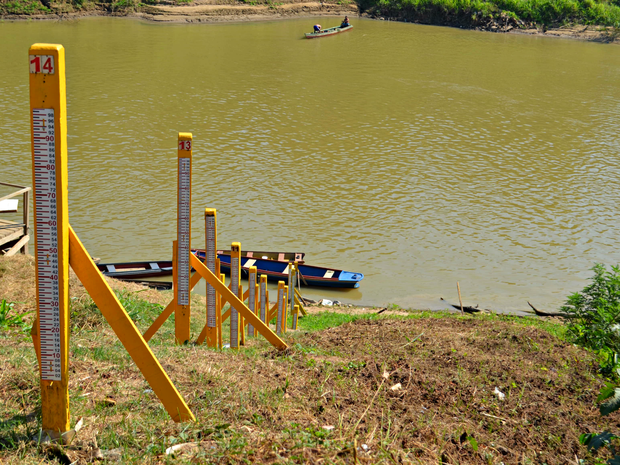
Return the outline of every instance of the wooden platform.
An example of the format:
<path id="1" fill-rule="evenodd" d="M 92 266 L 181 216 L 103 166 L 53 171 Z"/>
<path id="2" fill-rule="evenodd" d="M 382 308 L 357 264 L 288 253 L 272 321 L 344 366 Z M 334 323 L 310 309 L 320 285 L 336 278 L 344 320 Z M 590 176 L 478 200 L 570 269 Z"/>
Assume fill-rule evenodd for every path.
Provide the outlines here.
<path id="1" fill-rule="evenodd" d="M 26 255 L 28 252 L 28 244 L 30 239 L 29 232 L 29 193 L 32 188 L 6 183 L 0 183 L 0 185 L 17 188 L 17 191 L 5 196 L 1 197 L 0 201 L 4 201 L 11 198 L 19 195 L 23 196 L 22 208 L 23 216 L 23 223 L 18 223 L 13 221 L 5 220 L 0 218 L 0 254 L 10 256 L 20 251 Z M 14 211 L 12 206 L 9 212 L 17 211 L 17 204 Z"/>

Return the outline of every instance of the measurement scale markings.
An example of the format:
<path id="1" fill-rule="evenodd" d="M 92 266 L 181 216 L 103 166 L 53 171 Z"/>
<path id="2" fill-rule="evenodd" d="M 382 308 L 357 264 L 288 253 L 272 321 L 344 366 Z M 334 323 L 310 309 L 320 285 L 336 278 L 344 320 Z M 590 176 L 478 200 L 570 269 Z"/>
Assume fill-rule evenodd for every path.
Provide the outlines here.
<path id="1" fill-rule="evenodd" d="M 55 230 L 57 223 L 56 190 L 54 113 L 54 109 L 33 109 L 33 118 L 35 189 L 37 248 L 39 307 L 39 319 L 41 358 L 41 376 L 43 380 L 61 381 L 60 316 L 59 303 L 60 299 L 58 281 L 58 235 Z"/>

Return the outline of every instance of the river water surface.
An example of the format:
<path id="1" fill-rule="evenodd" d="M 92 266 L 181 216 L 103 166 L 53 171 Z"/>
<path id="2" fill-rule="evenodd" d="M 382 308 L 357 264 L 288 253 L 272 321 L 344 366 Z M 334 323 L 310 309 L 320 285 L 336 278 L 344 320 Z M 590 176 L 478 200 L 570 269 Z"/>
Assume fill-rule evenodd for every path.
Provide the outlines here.
<path id="1" fill-rule="evenodd" d="M 399 23 L 355 20 L 353 32 L 320 40 L 304 41 L 301 35 L 312 27 L 313 19 L 238 24 L 158 25 L 131 20 L 94 18 L 73 22 L 0 23 L 0 181 L 32 185 L 28 106 L 28 47 L 35 42 L 62 43 L 67 51 L 70 221 L 92 255 L 111 261 L 169 258 L 176 229 L 176 136 L 180 130 L 194 133 L 193 245 L 204 244 L 202 213 L 205 207 L 218 208 L 219 247 L 238 241 L 247 249 L 305 251 L 308 263 L 342 268 L 366 274 L 359 290 L 341 292 L 314 290 L 306 294 L 356 303 L 442 309 L 439 296 L 456 301 L 456 281 L 460 281 L 464 302 L 502 310 L 523 310 L 528 299 L 549 310 L 559 306 L 568 294 L 582 288 L 594 262 L 620 263 L 616 229 L 620 223 L 620 46 L 514 35 L 503 35 Z M 338 18 L 321 18 L 324 27 L 337 24 Z"/>

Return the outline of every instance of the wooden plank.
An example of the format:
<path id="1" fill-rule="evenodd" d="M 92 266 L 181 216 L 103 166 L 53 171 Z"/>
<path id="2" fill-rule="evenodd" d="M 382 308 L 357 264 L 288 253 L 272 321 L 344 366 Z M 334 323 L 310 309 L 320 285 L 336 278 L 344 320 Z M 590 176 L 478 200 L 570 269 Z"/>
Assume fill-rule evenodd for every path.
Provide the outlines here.
<path id="1" fill-rule="evenodd" d="M 30 239 L 30 235 L 25 235 L 27 236 L 24 236 L 13 246 L 5 253 L 5 256 L 11 256 L 16 254 L 23 246 L 27 244 Z"/>
<path id="2" fill-rule="evenodd" d="M 262 335 L 275 347 L 282 350 L 288 348 L 287 344 L 281 339 L 253 313 L 245 306 L 241 300 L 218 279 L 195 255 L 191 254 L 190 258 L 192 267 L 199 273 L 220 293 L 230 302 L 231 306 L 253 325 L 260 334 Z"/>
<path id="3" fill-rule="evenodd" d="M 174 296 L 173 299 L 166 307 L 162 312 L 154 321 L 151 325 L 143 335 L 143 338 L 148 342 L 175 310 L 176 308 L 176 302 Z M 198 273 L 194 273 L 190 280 L 190 290 L 193 289 L 202 278 Z"/>
<path id="4" fill-rule="evenodd" d="M 150 348 L 94 263 L 73 229 L 69 225 L 69 260 L 71 266 L 89 294 L 120 340 L 173 420 L 177 422 L 196 420 L 182 397 L 152 352 Z"/>

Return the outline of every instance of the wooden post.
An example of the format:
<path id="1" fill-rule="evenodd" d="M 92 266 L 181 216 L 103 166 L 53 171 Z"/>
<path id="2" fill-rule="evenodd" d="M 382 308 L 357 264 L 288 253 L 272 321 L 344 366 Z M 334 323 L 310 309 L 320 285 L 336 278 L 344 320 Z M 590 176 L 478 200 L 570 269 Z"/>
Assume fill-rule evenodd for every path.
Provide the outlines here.
<path id="1" fill-rule="evenodd" d="M 30 194 L 27 190 L 23 195 L 23 207 L 22 205 L 23 212 L 24 236 L 29 236 L 29 198 Z M 21 250 L 21 253 L 27 255 L 29 252 L 29 246 L 27 241 Z"/>
<path id="2" fill-rule="evenodd" d="M 268 325 L 269 323 L 266 318 L 266 308 L 268 311 L 267 288 L 267 276 L 263 274 L 260 278 L 260 318 L 264 323 Z"/>
<path id="3" fill-rule="evenodd" d="M 292 328 L 293 330 L 297 330 L 298 328 L 298 323 L 299 309 L 299 305 L 294 305 L 293 317 Z"/>
<path id="4" fill-rule="evenodd" d="M 222 347 L 222 312 L 220 295 L 217 289 L 215 293 L 216 299 L 216 314 L 217 336 L 218 338 L 217 342 L 217 346 L 221 351 Z M 219 258 L 216 258 L 215 265 L 215 276 L 221 278 L 225 275 L 220 274 L 220 262 Z M 217 250 L 216 255 L 217 257 Z"/>
<path id="5" fill-rule="evenodd" d="M 289 265 L 289 278 L 288 283 L 287 306 L 287 315 L 293 315 L 295 300 L 294 298 L 295 296 L 294 290 L 296 285 L 297 277 L 295 264 L 291 262 Z M 286 320 L 285 321 L 285 327 L 286 325 Z"/>
<path id="6" fill-rule="evenodd" d="M 287 328 L 288 310 L 288 301 L 289 287 L 285 284 L 284 291 L 284 302 L 285 302 L 283 310 L 282 328 L 282 332 L 285 333 L 287 332 Z"/>
<path id="7" fill-rule="evenodd" d="M 252 312 L 256 314 L 256 288 L 257 268 L 254 266 L 249 267 L 248 286 L 249 293 L 248 300 L 248 307 Z M 250 323 L 248 326 L 248 336 L 253 337 L 255 336 L 254 327 Z"/>
<path id="8" fill-rule="evenodd" d="M 67 125 L 65 69 L 65 51 L 61 45 L 35 44 L 29 49 L 30 85 L 30 108 L 33 172 L 37 308 L 38 335 L 40 347 L 40 378 L 42 431 L 53 439 L 58 439 L 70 429 L 68 385 L 69 300 L 68 296 L 69 258 L 67 167 Z"/>
<path id="9" fill-rule="evenodd" d="M 239 320 L 239 326 L 240 334 L 239 332 L 240 340 L 239 338 L 240 345 L 245 345 L 245 322 L 243 316 L 244 315 L 238 314 Z M 243 303 L 245 301 L 244 297 L 243 286 L 241 283 L 239 286 L 239 290 L 238 297 Z"/>
<path id="10" fill-rule="evenodd" d="M 240 276 L 240 258 L 241 244 L 238 242 L 233 242 L 231 246 L 231 264 L 230 269 L 231 291 L 235 296 L 239 296 Z M 238 312 L 231 304 L 230 323 L 230 349 L 239 349 L 239 317 Z"/>
<path id="11" fill-rule="evenodd" d="M 285 284 L 284 281 L 278 281 L 277 305 L 276 331 L 276 333 L 279 337 L 282 333 L 282 320 L 284 316 L 284 310 L 285 304 L 284 297 L 285 299 L 284 292 L 284 288 Z"/>
<path id="12" fill-rule="evenodd" d="M 217 250 L 217 230 L 216 209 L 205 209 L 205 234 L 206 238 L 205 261 L 206 266 L 218 277 L 220 273 L 216 270 Z M 206 282 L 207 306 L 207 334 L 206 338 L 208 347 L 217 347 L 219 338 L 218 335 L 216 295 L 215 288 Z"/>
<path id="13" fill-rule="evenodd" d="M 190 338 L 190 318 L 191 314 L 190 293 L 190 281 L 191 269 L 190 265 L 191 231 L 191 185 L 192 133 L 178 133 L 178 181 L 177 204 L 177 249 L 176 284 L 174 291 L 176 298 L 175 323 L 175 338 L 177 344 L 186 344 Z"/>

